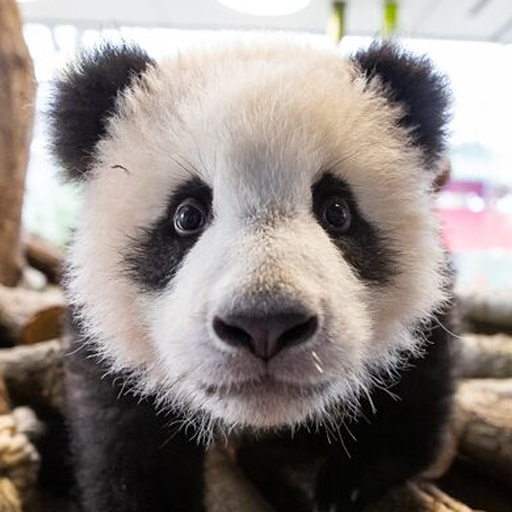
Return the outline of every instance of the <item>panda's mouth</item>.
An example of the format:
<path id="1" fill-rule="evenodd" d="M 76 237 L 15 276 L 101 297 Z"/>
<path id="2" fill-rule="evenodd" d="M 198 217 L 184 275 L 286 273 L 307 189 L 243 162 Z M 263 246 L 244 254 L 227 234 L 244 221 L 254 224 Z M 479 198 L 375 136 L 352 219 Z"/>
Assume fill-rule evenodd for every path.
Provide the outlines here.
<path id="1" fill-rule="evenodd" d="M 297 397 L 306 398 L 325 392 L 328 386 L 328 382 L 310 383 L 299 383 L 283 381 L 267 375 L 262 378 L 227 384 L 217 385 L 204 385 L 203 390 L 209 396 L 218 396 L 222 398 L 243 398 L 247 396 L 252 396 L 256 393 L 260 395 L 264 395 L 281 396 L 289 398 Z"/>

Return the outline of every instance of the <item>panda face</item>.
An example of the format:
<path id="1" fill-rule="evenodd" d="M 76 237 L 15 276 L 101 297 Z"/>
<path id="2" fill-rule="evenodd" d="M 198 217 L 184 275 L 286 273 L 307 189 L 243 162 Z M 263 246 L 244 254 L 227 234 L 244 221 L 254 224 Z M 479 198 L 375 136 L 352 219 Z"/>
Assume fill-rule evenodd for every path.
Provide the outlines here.
<path id="1" fill-rule="evenodd" d="M 359 64 L 332 53 L 285 45 L 236 50 L 231 48 L 196 54 L 149 67 L 116 97 L 115 111 L 105 123 L 105 132 L 95 144 L 84 192 L 84 210 L 70 255 L 69 293 L 98 352 L 117 370 L 130 370 L 140 391 L 158 394 L 163 407 L 180 407 L 204 424 L 269 428 L 356 412 L 358 397 L 421 345 L 414 333 L 419 322 L 426 321 L 443 300 L 444 260 L 430 198 L 429 154 L 420 137 L 406 122 L 407 104 L 392 100 L 384 81 L 367 77 Z"/>

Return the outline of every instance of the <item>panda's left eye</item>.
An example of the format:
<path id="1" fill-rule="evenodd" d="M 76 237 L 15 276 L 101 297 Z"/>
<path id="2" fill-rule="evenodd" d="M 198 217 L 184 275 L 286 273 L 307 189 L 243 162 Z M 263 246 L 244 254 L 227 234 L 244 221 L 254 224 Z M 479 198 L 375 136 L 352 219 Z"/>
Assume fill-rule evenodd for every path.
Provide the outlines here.
<path id="1" fill-rule="evenodd" d="M 188 236 L 195 235 L 202 231 L 207 224 L 208 216 L 208 211 L 197 199 L 189 198 L 181 202 L 175 211 L 173 220 L 174 224 L 174 228 L 177 233 L 182 236 Z"/>
<path id="2" fill-rule="evenodd" d="M 335 195 L 326 199 L 322 204 L 320 210 L 320 218 L 325 228 L 337 234 L 344 234 L 349 230 L 352 220 L 351 210 L 347 201 L 339 196 Z"/>

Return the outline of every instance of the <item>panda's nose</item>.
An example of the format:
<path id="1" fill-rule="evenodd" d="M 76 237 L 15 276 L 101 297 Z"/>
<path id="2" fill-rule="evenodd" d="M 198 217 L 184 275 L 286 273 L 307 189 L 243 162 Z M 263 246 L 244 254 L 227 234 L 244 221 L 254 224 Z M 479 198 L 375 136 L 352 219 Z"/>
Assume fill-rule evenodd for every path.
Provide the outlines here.
<path id="1" fill-rule="evenodd" d="M 283 349 L 303 343 L 310 339 L 318 329 L 318 317 L 304 312 L 294 311 L 288 312 L 260 315 L 248 314 L 231 314 L 223 317 L 215 316 L 213 320 L 213 329 L 219 339 L 232 346 L 248 349 L 255 355 L 263 360 L 268 361 Z"/>

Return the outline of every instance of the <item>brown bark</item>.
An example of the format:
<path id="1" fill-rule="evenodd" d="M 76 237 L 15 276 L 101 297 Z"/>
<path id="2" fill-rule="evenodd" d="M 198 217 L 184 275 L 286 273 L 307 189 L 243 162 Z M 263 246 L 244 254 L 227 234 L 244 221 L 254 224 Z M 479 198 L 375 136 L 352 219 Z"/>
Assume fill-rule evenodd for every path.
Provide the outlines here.
<path id="1" fill-rule="evenodd" d="M 60 250 L 52 244 L 40 237 L 35 235 L 30 235 L 25 241 L 25 254 L 28 261 L 33 267 L 44 273 L 51 282 L 58 283 L 60 279 L 63 256 L 62 251 Z"/>
<path id="2" fill-rule="evenodd" d="M 365 509 L 365 512 L 471 512 L 472 509 L 452 498 L 433 485 L 425 483 L 407 483 L 392 490 L 377 503 Z"/>
<path id="3" fill-rule="evenodd" d="M 52 286 L 43 291 L 36 291 L 19 287 L 15 288 L 4 287 L 0 285 L 0 332 L 5 341 L 16 344 L 30 344 L 55 338 L 61 334 L 61 322 L 64 311 L 64 301 L 62 293 L 58 287 Z"/>
<path id="4" fill-rule="evenodd" d="M 4 376 L 9 394 L 14 403 L 32 406 L 50 406 L 60 410 L 63 405 L 64 395 L 63 368 L 64 346 L 62 342 L 54 340 L 27 347 L 17 347 L 0 350 L 0 373 Z"/>
<path id="5" fill-rule="evenodd" d="M 509 489 L 512 484 L 512 379 L 492 380 L 469 380 L 460 384 L 456 397 L 456 404 L 454 425 L 459 441 L 459 455 L 493 478 L 501 482 Z"/>
<path id="6" fill-rule="evenodd" d="M 484 335 L 465 334 L 460 341 L 460 347 L 459 356 L 457 359 L 457 366 L 460 376 L 464 378 L 512 378 L 512 336 L 502 335 L 503 334 L 490 336 Z"/>
<path id="7" fill-rule="evenodd" d="M 23 263 L 20 229 L 25 177 L 27 167 L 32 130 L 35 90 L 35 82 L 32 62 L 23 38 L 22 25 L 16 0 L 0 0 L 0 178 L 0 283 L 13 287 L 19 280 Z"/>

